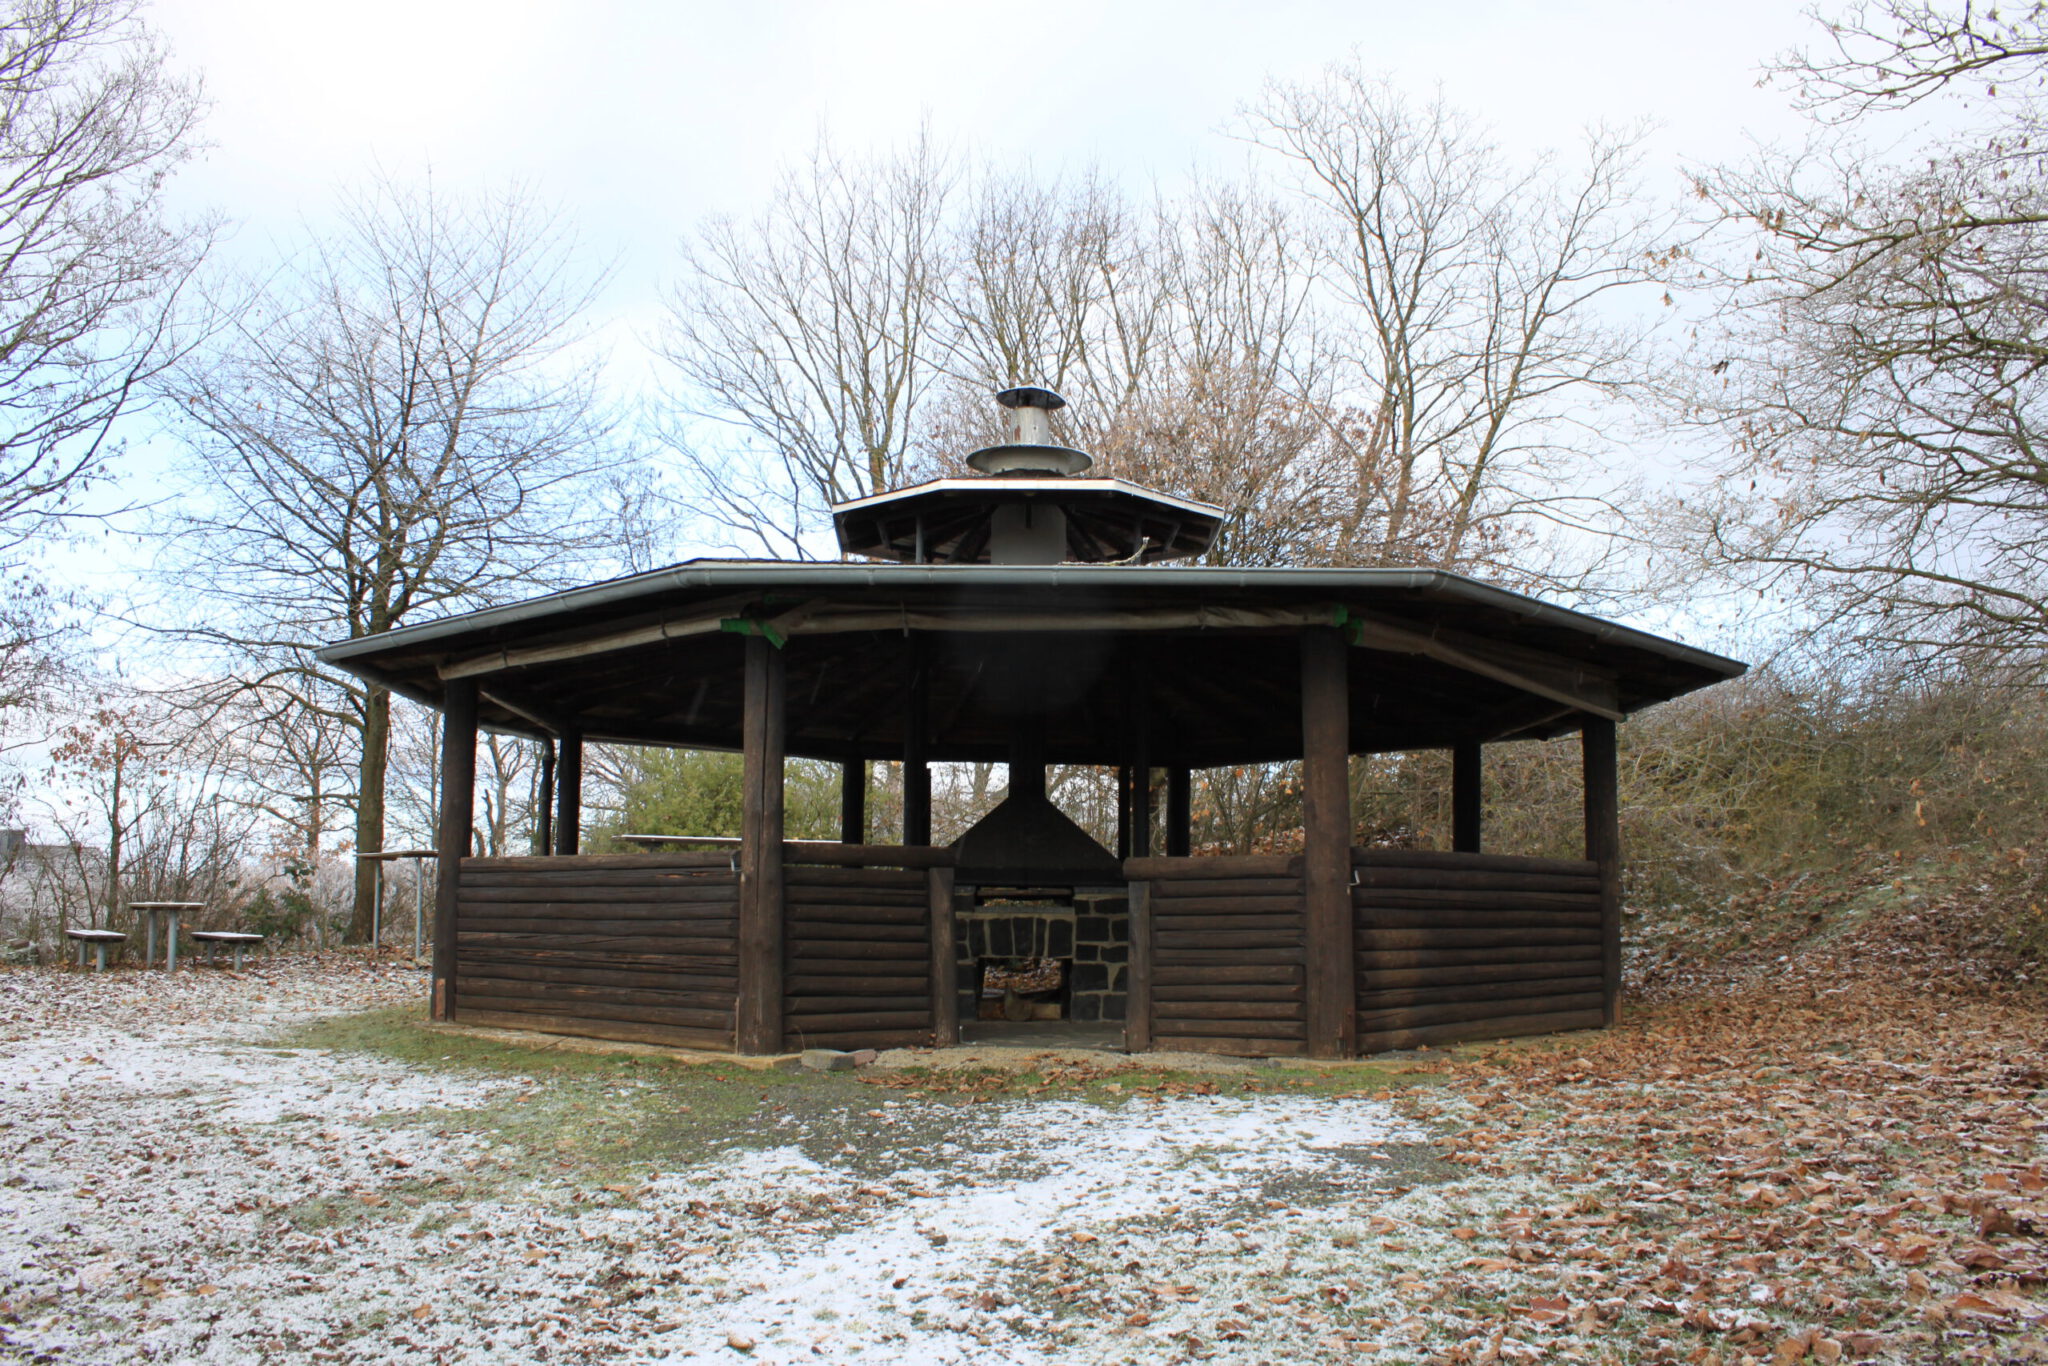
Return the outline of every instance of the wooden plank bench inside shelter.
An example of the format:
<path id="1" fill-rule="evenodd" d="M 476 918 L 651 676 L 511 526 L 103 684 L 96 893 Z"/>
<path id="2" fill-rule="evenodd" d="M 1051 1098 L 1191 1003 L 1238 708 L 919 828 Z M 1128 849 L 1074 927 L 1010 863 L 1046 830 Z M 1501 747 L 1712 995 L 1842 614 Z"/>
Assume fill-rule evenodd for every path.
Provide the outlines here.
<path id="1" fill-rule="evenodd" d="M 263 944 L 264 937 L 260 934 L 225 931 L 193 931 L 188 933 L 188 939 L 207 947 L 207 963 L 214 963 L 220 945 L 230 946 L 233 951 L 233 968 L 237 971 L 241 970 L 244 950 Z"/>
<path id="2" fill-rule="evenodd" d="M 127 934 L 107 930 L 71 929 L 66 931 L 66 936 L 77 944 L 78 962 L 81 968 L 85 967 L 87 946 L 91 946 L 94 952 L 94 971 L 104 970 L 106 963 L 106 952 L 110 945 L 126 944 Z"/>

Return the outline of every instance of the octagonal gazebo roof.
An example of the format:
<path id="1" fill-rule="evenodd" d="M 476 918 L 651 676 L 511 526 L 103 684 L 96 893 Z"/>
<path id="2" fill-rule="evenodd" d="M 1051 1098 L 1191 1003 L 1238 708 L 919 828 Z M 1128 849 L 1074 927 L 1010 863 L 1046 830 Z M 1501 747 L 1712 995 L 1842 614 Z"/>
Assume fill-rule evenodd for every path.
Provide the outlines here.
<path id="1" fill-rule="evenodd" d="M 536 735 L 574 728 L 593 740 L 740 748 L 743 636 L 766 635 L 786 652 L 788 751 L 820 759 L 901 758 L 913 649 L 927 682 L 930 759 L 1007 761 L 1019 716 L 1042 717 L 1047 762 L 1121 763 L 1138 678 L 1158 761 L 1198 766 L 1286 759 L 1301 754 L 1298 636 L 1305 627 L 1338 627 L 1353 641 L 1350 750 L 1362 753 L 1570 733 L 1589 715 L 1621 716 L 1743 672 L 1742 663 L 1445 571 L 1422 569 L 1237 569 L 1127 565 L 880 565 L 697 560 L 638 575 L 330 646 L 321 658 L 433 706 L 450 678 L 475 679 L 485 726 Z"/>

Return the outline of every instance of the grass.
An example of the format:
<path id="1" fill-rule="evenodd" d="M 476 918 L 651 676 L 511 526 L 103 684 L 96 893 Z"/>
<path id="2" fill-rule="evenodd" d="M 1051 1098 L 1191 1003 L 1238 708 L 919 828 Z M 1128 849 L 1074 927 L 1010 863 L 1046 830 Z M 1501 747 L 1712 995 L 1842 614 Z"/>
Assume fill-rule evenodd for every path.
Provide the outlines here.
<path id="1" fill-rule="evenodd" d="M 280 1035 L 275 1046 L 370 1055 L 419 1068 L 510 1082 L 479 1106 L 415 1111 L 388 1121 L 476 1139 L 489 1146 L 496 1180 L 527 1180 L 550 1174 L 591 1186 L 626 1185 L 742 1149 L 792 1145 L 816 1160 L 878 1177 L 925 1162 L 936 1145 L 970 1140 L 983 1123 L 975 1106 L 1048 1100 L 1078 1101 L 1112 1107 L 1165 1097 L 1275 1094 L 1353 1096 L 1434 1083 L 1441 1074 L 1412 1064 L 1234 1068 L 1208 1071 L 1140 1067 L 1113 1071 L 1064 1064 L 1026 1072 L 993 1067 L 828 1073 L 757 1069 L 672 1055 L 560 1048 L 444 1030 L 429 1025 L 418 1008 L 402 1007 L 321 1019 Z"/>

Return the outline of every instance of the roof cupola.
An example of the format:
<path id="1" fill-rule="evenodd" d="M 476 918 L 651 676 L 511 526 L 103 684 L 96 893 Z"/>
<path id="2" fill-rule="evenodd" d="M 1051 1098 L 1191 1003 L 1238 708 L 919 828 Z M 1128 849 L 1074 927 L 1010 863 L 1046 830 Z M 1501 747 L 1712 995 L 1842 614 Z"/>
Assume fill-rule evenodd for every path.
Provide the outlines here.
<path id="1" fill-rule="evenodd" d="M 1153 491 L 1117 478 L 1079 478 L 1094 465 L 1089 454 L 1054 442 L 1050 418 L 1066 401 L 1048 387 L 1020 386 L 997 392 L 1012 440 L 973 452 L 965 459 L 974 476 L 942 479 L 833 505 L 834 524 L 844 553 L 916 564 L 1152 563 L 1200 554 L 1209 548 L 1223 520 L 1222 508 Z"/>

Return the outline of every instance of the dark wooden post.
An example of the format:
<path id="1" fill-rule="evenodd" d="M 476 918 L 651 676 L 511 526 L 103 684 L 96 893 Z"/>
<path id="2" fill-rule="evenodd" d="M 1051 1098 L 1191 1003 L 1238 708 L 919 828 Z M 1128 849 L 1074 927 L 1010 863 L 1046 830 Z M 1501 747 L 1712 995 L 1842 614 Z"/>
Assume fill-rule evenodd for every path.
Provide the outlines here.
<path id="1" fill-rule="evenodd" d="M 743 778 L 738 931 L 738 1053 L 761 1054 L 779 1052 L 783 1043 L 784 785 L 785 747 L 784 660 L 780 651 L 762 636 L 747 636 L 743 700 Z"/>
<path id="2" fill-rule="evenodd" d="M 842 780 L 840 826 L 840 839 L 843 844 L 862 845 L 867 844 L 866 805 L 868 779 L 867 766 L 864 760 L 847 760 L 842 766 Z"/>
<path id="3" fill-rule="evenodd" d="M 1151 769 L 1144 751 L 1144 738 L 1142 733 L 1134 737 L 1134 760 L 1130 768 L 1130 857 L 1148 858 L 1152 852 L 1152 810 Z"/>
<path id="4" fill-rule="evenodd" d="M 1452 847 L 1455 852 L 1479 853 L 1482 849 L 1483 777 L 1481 744 L 1474 742 L 1459 742 L 1453 749 L 1452 795 L 1453 825 Z"/>
<path id="5" fill-rule="evenodd" d="M 929 723 L 929 681 L 926 654 L 918 637 L 912 636 L 909 654 L 909 675 L 907 688 L 903 766 L 903 843 L 908 846 L 928 846 L 931 842 L 931 791 L 928 755 Z"/>
<path id="6" fill-rule="evenodd" d="M 552 737 L 541 740 L 541 770 L 536 806 L 536 826 L 533 851 L 536 855 L 547 855 L 553 851 L 553 823 L 556 777 L 556 749 Z"/>
<path id="7" fill-rule="evenodd" d="M 1310 1057 L 1345 1057 L 1355 1052 L 1356 1012 L 1353 915 L 1351 905 L 1348 679 L 1349 650 L 1342 636 L 1334 628 L 1311 628 L 1302 634 L 1301 649 L 1303 764 L 1304 890 L 1307 931 L 1307 1031 Z"/>
<path id="8" fill-rule="evenodd" d="M 1192 854 L 1192 772 L 1188 767 L 1177 765 L 1168 769 L 1166 803 L 1166 854 L 1170 857 L 1185 857 Z"/>
<path id="9" fill-rule="evenodd" d="M 952 868 L 936 867 L 929 870 L 927 878 L 930 921 L 930 979 L 933 1044 L 938 1047 L 952 1046 L 959 1042 L 958 1012 L 959 992 L 954 898 L 955 874 Z"/>
<path id="10" fill-rule="evenodd" d="M 1127 765 L 1119 765 L 1115 771 L 1115 781 L 1117 793 L 1116 830 L 1116 853 L 1119 860 L 1132 857 L 1132 769 Z"/>
<path id="11" fill-rule="evenodd" d="M 1601 910 L 1604 1007 L 1605 1020 L 1610 1026 L 1617 1021 L 1621 982 L 1621 864 L 1616 723 L 1606 718 L 1587 718 L 1582 730 L 1585 840 L 1585 857 L 1598 865 Z"/>
<path id="12" fill-rule="evenodd" d="M 471 853 L 477 725 L 477 689 L 473 680 L 449 680 L 444 689 L 441 764 L 441 806 L 437 844 L 437 885 L 432 947 L 432 1018 L 451 1020 L 456 1006 L 455 980 L 457 968 L 456 922 L 462 860 Z"/>
<path id="13" fill-rule="evenodd" d="M 559 757 L 556 769 L 556 807 L 554 852 L 558 855 L 573 856 L 579 852 L 583 746 L 583 737 L 580 728 L 570 727 L 564 729 L 559 739 Z"/>
<path id="14" fill-rule="evenodd" d="M 1149 680 L 1144 662 L 1139 658 L 1129 658 L 1124 670 L 1125 688 L 1125 727 L 1127 739 L 1128 819 L 1127 857 L 1148 858 L 1152 852 L 1153 797 L 1151 780 L 1150 725 L 1151 716 Z"/>
<path id="15" fill-rule="evenodd" d="M 1128 1052 L 1148 1052 L 1153 1045 L 1153 943 L 1150 882 L 1138 881 L 1128 885 L 1128 932 L 1129 936 L 1125 1025 L 1125 1047 Z"/>

